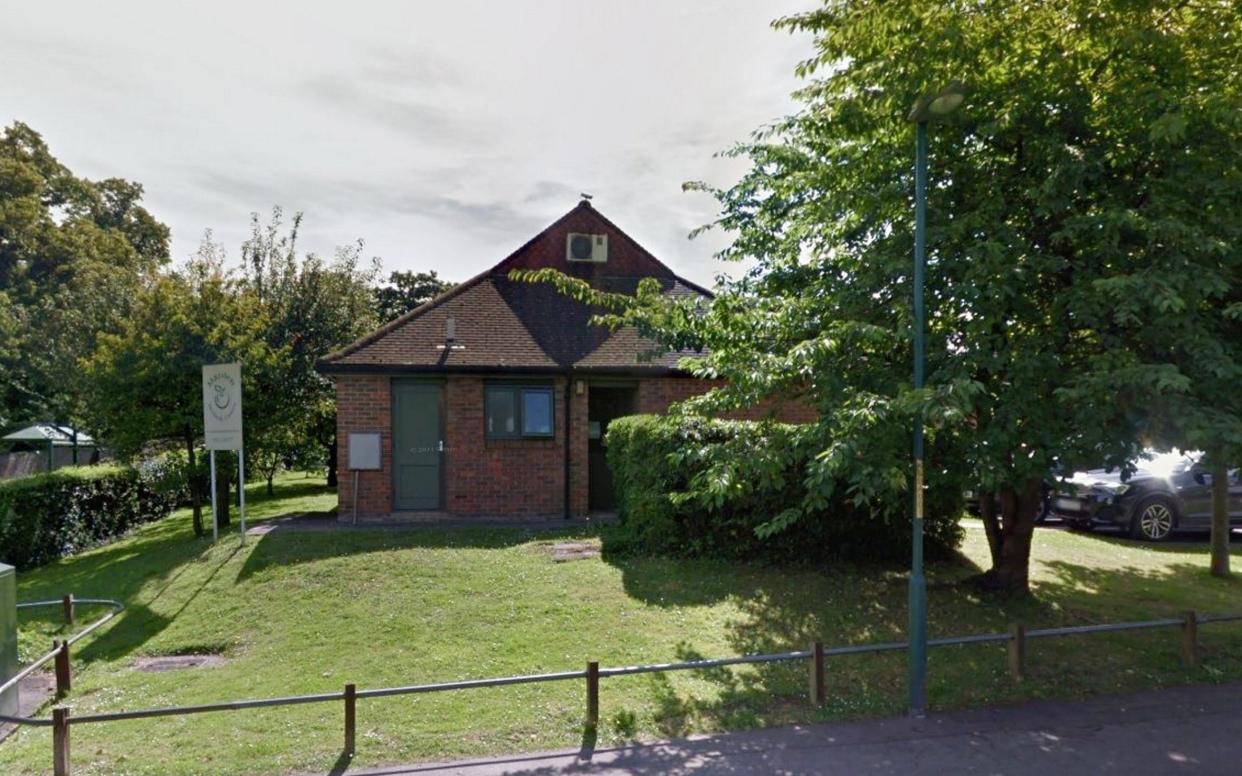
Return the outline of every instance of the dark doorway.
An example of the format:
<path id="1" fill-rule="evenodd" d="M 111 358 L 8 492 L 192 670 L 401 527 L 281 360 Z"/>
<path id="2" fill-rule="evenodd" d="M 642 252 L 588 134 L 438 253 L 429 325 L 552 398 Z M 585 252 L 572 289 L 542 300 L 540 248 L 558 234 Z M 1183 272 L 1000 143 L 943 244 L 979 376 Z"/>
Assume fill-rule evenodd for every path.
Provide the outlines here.
<path id="1" fill-rule="evenodd" d="M 607 465 L 606 452 L 603 441 L 608 425 L 613 419 L 634 413 L 636 409 L 636 386 L 591 384 L 588 401 L 588 462 L 589 468 L 588 485 L 589 489 L 588 504 L 591 511 L 608 511 L 616 508 L 611 473 Z"/>

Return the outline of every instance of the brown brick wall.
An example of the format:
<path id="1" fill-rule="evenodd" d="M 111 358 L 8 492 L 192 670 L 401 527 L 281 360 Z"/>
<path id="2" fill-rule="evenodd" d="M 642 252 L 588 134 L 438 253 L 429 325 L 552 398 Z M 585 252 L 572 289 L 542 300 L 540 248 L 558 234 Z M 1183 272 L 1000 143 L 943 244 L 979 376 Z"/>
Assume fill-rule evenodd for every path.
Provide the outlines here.
<path id="1" fill-rule="evenodd" d="M 573 515 L 583 515 L 589 513 L 589 468 L 588 449 L 589 443 L 588 410 L 590 391 L 589 381 L 582 379 L 575 379 L 572 387 L 570 407 L 571 416 L 570 431 L 570 510 Z M 583 393 L 577 393 L 579 384 Z"/>
<path id="2" fill-rule="evenodd" d="M 337 418 L 338 501 L 340 516 L 351 515 L 353 506 L 353 479 L 348 467 L 348 437 L 351 432 L 381 432 L 381 470 L 359 472 L 358 512 L 362 515 L 386 514 L 392 511 L 391 428 L 391 409 L 392 401 L 389 377 L 362 375 L 341 375 L 336 378 Z"/>
<path id="3" fill-rule="evenodd" d="M 527 515 L 558 516 L 564 513 L 564 419 L 565 379 L 553 379 L 555 436 L 551 439 L 487 440 L 484 425 L 484 376 L 448 376 L 445 381 L 445 434 L 443 511 L 458 515 Z M 352 476 L 348 469 L 347 450 L 349 432 L 376 431 L 382 434 L 382 471 L 359 472 L 358 512 L 362 515 L 384 515 L 393 511 L 391 455 L 392 448 L 391 417 L 392 392 L 389 376 L 341 375 L 336 377 L 340 515 L 349 516 L 352 506 Z M 578 394 L 576 377 L 570 388 L 570 514 L 580 515 L 588 512 L 588 426 L 589 380 L 581 379 L 582 393 Z M 638 380 L 637 411 L 644 413 L 663 413 L 672 403 L 708 390 L 714 383 L 694 379 L 669 377 Z M 757 418 L 772 412 L 785 422 L 806 422 L 814 419 L 814 411 L 802 402 L 768 402 L 734 417 Z M 527 382 L 547 382 L 546 378 L 533 378 Z"/>
<path id="4" fill-rule="evenodd" d="M 484 422 L 484 377 L 449 376 L 446 387 L 445 510 L 460 515 L 563 515 L 564 490 L 564 378 L 554 380 L 554 438 L 548 439 L 490 440 L 486 438 Z M 529 381 L 543 383 L 546 379 Z"/>
<path id="5" fill-rule="evenodd" d="M 640 380 L 638 392 L 638 409 L 640 413 L 657 414 L 665 412 L 671 404 L 705 392 L 722 383 L 683 377 L 666 377 Z M 795 400 L 775 400 L 769 399 L 747 410 L 726 414 L 729 418 L 754 420 L 771 416 L 783 422 L 794 423 L 805 423 L 814 421 L 817 417 L 814 408 L 803 402 Z"/>

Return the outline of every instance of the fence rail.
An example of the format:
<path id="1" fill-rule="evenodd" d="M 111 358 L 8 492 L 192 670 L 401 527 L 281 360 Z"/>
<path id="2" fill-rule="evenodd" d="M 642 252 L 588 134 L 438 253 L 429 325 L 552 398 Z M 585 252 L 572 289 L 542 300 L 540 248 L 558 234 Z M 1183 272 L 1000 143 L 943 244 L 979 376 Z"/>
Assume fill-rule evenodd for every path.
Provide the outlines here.
<path id="1" fill-rule="evenodd" d="M 5 692 L 50 660 L 56 659 L 57 696 L 62 697 L 69 691 L 71 682 L 69 646 L 96 630 L 124 609 L 124 604 L 116 600 L 97 598 L 76 598 L 71 593 L 57 600 L 18 603 L 15 608 L 24 609 L 57 606 L 62 607 L 66 624 L 74 624 L 76 617 L 76 606 L 81 605 L 106 605 L 112 609 L 66 640 L 53 640 L 53 649 L 38 658 L 0 685 L 0 693 Z M 0 715 L 0 722 L 39 726 L 51 726 L 52 721 L 24 717 Z"/>
<path id="2" fill-rule="evenodd" d="M 313 703 L 344 702 L 344 754 L 352 756 L 355 750 L 356 700 L 469 689 L 572 680 L 586 680 L 586 713 L 583 726 L 592 731 L 599 721 L 599 682 L 601 678 L 671 671 L 708 669 L 728 666 L 810 660 L 809 697 L 814 704 L 824 703 L 826 696 L 824 657 L 903 651 L 909 647 L 906 642 L 864 644 L 825 648 L 818 640 L 807 650 L 634 666 L 601 667 L 592 660 L 581 670 L 361 690 L 351 683 L 338 692 L 101 713 L 73 716 L 67 707 L 54 707 L 52 719 L 0 716 L 0 721 L 53 728 L 53 760 L 55 776 L 69 776 L 69 729 L 75 725 Z M 1242 614 L 1200 614 L 1190 611 L 1177 618 L 1031 629 L 1013 622 L 1008 631 L 931 639 L 927 645 L 936 647 L 997 643 L 1008 644 L 1009 672 L 1016 682 L 1024 680 L 1027 640 L 1032 639 L 1173 627 L 1180 627 L 1182 660 L 1191 666 L 1197 662 L 1198 625 L 1242 620 Z M 44 601 L 19 604 L 19 608 L 64 605 L 67 621 L 72 622 L 74 604 L 107 604 L 114 609 L 37 660 L 0 686 L 2 692 L 51 658 L 62 659 L 68 672 L 68 646 L 104 624 L 124 607 L 111 599 L 75 599 L 70 595 L 59 601 Z"/>

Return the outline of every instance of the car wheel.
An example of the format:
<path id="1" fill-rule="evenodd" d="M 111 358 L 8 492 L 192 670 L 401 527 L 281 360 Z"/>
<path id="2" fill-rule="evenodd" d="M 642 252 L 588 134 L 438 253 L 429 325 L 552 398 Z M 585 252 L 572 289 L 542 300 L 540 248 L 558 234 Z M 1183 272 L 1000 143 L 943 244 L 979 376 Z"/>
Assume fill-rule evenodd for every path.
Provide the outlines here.
<path id="1" fill-rule="evenodd" d="M 1158 542 L 1166 540 L 1172 533 L 1176 520 L 1176 507 L 1170 499 L 1160 496 L 1156 496 L 1143 501 L 1136 509 L 1131 525 L 1131 535 L 1135 538 L 1148 541 Z"/>
<path id="2" fill-rule="evenodd" d="M 1041 502 L 1035 521 L 1035 525 L 1041 525 L 1045 523 L 1051 511 L 1051 499 L 1045 497 Z"/>

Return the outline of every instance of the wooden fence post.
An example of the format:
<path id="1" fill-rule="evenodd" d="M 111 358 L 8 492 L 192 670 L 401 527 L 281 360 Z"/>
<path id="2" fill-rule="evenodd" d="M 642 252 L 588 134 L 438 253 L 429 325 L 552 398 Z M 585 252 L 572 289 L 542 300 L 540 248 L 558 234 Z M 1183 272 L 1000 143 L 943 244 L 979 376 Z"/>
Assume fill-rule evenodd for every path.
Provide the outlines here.
<path id="1" fill-rule="evenodd" d="M 1187 666 L 1194 666 L 1198 663 L 1197 634 L 1197 614 L 1194 610 L 1185 612 L 1183 616 L 1181 654 L 1183 663 Z"/>
<path id="2" fill-rule="evenodd" d="M 65 623 L 72 626 L 75 622 L 74 597 L 71 593 L 63 596 L 62 603 Z"/>
<path id="3" fill-rule="evenodd" d="M 1008 643 L 1008 653 L 1009 671 L 1014 681 L 1019 682 L 1024 681 L 1026 657 L 1026 639 L 1025 626 L 1020 623 L 1011 623 L 1009 629 L 1010 639 Z"/>
<path id="4" fill-rule="evenodd" d="M 71 689 L 72 682 L 71 677 L 71 666 L 68 640 L 60 641 L 54 640 L 53 645 L 57 650 L 54 659 L 56 686 L 56 695 L 58 699 L 64 697 Z"/>
<path id="5" fill-rule="evenodd" d="M 344 694 L 344 721 L 345 727 L 344 750 L 345 754 L 351 757 L 355 754 L 356 732 L 356 684 L 350 683 L 345 685 Z"/>
<path id="6" fill-rule="evenodd" d="M 586 685 L 587 695 L 585 727 L 589 731 L 593 731 L 597 728 L 599 720 L 599 663 L 595 661 L 588 661 L 586 672 Z"/>
<path id="7" fill-rule="evenodd" d="M 824 646 L 822 642 L 817 640 L 812 644 L 810 661 L 809 694 L 812 704 L 818 706 L 824 704 L 826 700 L 824 654 Z"/>
<path id="8" fill-rule="evenodd" d="M 70 776 L 69 709 L 61 707 L 53 708 L 53 746 L 54 776 Z"/>

